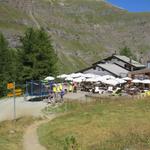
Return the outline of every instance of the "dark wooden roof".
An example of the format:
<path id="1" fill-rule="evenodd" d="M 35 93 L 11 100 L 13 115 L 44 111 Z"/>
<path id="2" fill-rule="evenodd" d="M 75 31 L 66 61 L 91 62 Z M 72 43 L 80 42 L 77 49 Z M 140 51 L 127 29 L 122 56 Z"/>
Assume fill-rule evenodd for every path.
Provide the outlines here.
<path id="1" fill-rule="evenodd" d="M 113 58 L 113 54 L 112 56 L 105 58 L 92 64 L 94 66 L 100 63 L 104 63 L 104 62 L 112 59 Z"/>
<path id="2" fill-rule="evenodd" d="M 135 71 L 129 72 L 130 76 L 131 75 L 143 74 L 150 73 L 150 68 L 146 68 L 144 69 L 143 69 Z"/>
<path id="3" fill-rule="evenodd" d="M 81 73 L 88 70 L 93 68 L 93 66 L 92 66 L 85 68 L 74 73 L 77 73 L 81 72 Z"/>
<path id="4" fill-rule="evenodd" d="M 132 62 L 131 64 L 129 60 L 131 59 L 126 56 L 121 55 L 117 55 L 113 54 L 115 55 L 110 56 L 99 61 L 92 64 L 93 65 L 95 66 L 96 65 L 100 63 L 103 63 L 107 61 L 113 59 L 111 58 L 115 58 L 125 63 L 137 68 L 145 68 L 145 65 L 141 64 L 138 62 L 132 59 L 131 62 Z"/>

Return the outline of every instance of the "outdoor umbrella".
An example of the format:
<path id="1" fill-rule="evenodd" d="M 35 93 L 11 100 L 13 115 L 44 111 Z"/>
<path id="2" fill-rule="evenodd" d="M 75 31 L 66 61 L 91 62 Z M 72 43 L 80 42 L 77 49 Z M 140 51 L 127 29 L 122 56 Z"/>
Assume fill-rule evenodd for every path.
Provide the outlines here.
<path id="1" fill-rule="evenodd" d="M 83 74 L 83 77 L 88 78 L 94 78 L 96 76 L 93 74 L 87 73 L 89 74 Z"/>
<path id="2" fill-rule="evenodd" d="M 112 85 L 113 86 L 117 86 L 115 85 L 120 84 L 117 80 L 113 79 L 108 79 L 110 80 L 103 80 L 102 82 L 105 84 Z"/>
<path id="3" fill-rule="evenodd" d="M 62 79 L 69 77 L 68 76 L 67 74 L 63 74 L 56 77 Z"/>
<path id="4" fill-rule="evenodd" d="M 102 76 L 98 76 L 97 75 L 96 80 L 102 82 L 104 80 L 106 79 L 102 79 L 104 78 Z"/>
<path id="5" fill-rule="evenodd" d="M 102 78 L 107 80 L 110 79 L 114 79 L 116 78 L 110 75 L 105 75 L 101 77 L 104 77 Z"/>
<path id="6" fill-rule="evenodd" d="M 133 79 L 129 77 L 125 77 L 121 79 L 124 79 L 122 80 L 130 81 Z"/>
<path id="7" fill-rule="evenodd" d="M 130 82 L 134 83 L 142 83 L 142 81 L 138 79 L 135 79 Z"/>
<path id="8" fill-rule="evenodd" d="M 144 80 L 140 81 L 145 84 L 150 84 L 150 79 L 146 79 Z"/>
<path id="9" fill-rule="evenodd" d="M 69 75 L 70 77 L 75 78 L 82 77 L 84 75 L 81 73 L 73 73 Z"/>
<path id="10" fill-rule="evenodd" d="M 79 83 L 83 81 L 85 81 L 85 77 L 81 77 L 73 79 L 74 82 L 78 82 Z"/>
<path id="11" fill-rule="evenodd" d="M 123 84 L 127 82 L 127 81 L 124 80 L 119 78 L 114 79 L 120 83 L 118 84 Z"/>
<path id="12" fill-rule="evenodd" d="M 55 80 L 55 78 L 51 76 L 49 76 L 44 79 L 45 80 L 51 81 Z"/>
<path id="13" fill-rule="evenodd" d="M 67 81 L 73 81 L 73 78 L 69 76 L 64 80 Z"/>
<path id="14" fill-rule="evenodd" d="M 94 78 L 89 78 L 84 81 L 88 82 L 98 82 L 98 79 L 93 77 Z"/>

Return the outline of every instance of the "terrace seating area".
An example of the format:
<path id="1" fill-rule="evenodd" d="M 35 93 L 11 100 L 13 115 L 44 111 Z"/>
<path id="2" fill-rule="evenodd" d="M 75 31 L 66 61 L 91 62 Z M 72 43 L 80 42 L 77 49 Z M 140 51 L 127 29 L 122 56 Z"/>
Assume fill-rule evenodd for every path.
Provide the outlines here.
<path id="1" fill-rule="evenodd" d="M 48 102 L 56 102 L 63 101 L 63 96 L 67 93 L 72 93 L 70 92 L 76 93 L 81 91 L 86 93 L 85 95 L 113 96 L 137 96 L 141 97 L 150 96 L 150 69 L 148 68 L 144 65 L 125 56 L 117 55 L 112 55 L 112 56 L 104 59 L 93 64 L 93 66 L 75 73 L 58 75 L 57 77 L 48 76 L 44 80 L 39 82 L 39 83 L 30 82 L 26 87 L 30 87 L 31 91 L 32 92 L 26 91 L 26 93 L 30 93 L 32 96 L 38 93 L 38 96 L 42 97 L 46 96 L 48 98 L 44 98 L 42 99 L 47 99 Z M 76 94 L 72 95 L 76 98 Z"/>
<path id="2" fill-rule="evenodd" d="M 108 75 L 102 76 L 90 74 L 74 73 L 70 74 L 65 74 L 57 76 L 57 81 L 59 78 L 59 82 L 56 82 L 55 78 L 53 77 L 48 77 L 44 79 L 48 79 L 47 84 L 45 81 L 45 85 L 48 91 L 47 96 L 47 102 L 51 103 L 56 102 L 62 102 L 63 100 L 63 96 L 68 93 L 75 93 L 72 95 L 74 99 L 80 95 L 77 94 L 82 92 L 86 94 L 84 95 L 95 95 L 100 97 L 103 96 L 111 97 L 118 96 L 127 96 L 131 97 L 136 96 L 143 97 L 150 96 L 150 79 L 133 79 L 129 77 L 121 78 L 116 78 L 112 76 Z M 51 82 L 51 87 L 50 85 Z"/>

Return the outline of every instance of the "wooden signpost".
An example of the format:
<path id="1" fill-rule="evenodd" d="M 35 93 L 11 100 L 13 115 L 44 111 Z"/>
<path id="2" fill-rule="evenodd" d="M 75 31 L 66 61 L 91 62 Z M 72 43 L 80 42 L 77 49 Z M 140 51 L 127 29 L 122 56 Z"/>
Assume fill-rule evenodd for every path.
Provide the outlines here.
<path id="1" fill-rule="evenodd" d="M 7 89 L 11 90 L 12 91 L 8 93 L 7 96 L 9 97 L 13 97 L 14 96 L 14 92 L 15 94 L 15 96 L 20 96 L 24 93 L 23 92 L 21 88 L 16 89 L 14 87 L 14 83 L 8 83 L 7 85 Z M 15 92 L 14 91 L 15 89 Z"/>
<path id="2" fill-rule="evenodd" d="M 14 97 L 14 122 L 16 119 L 16 96 L 17 92 L 20 94 L 20 90 L 19 93 L 17 90 L 16 92 L 15 86 L 15 82 L 11 83 L 8 83 L 7 85 L 7 89 L 11 90 L 11 92 L 7 94 L 7 96 L 12 97 Z"/>
<path id="3" fill-rule="evenodd" d="M 21 88 L 17 88 L 16 90 L 15 82 L 12 82 L 7 84 L 7 88 L 9 91 L 9 93 L 7 93 L 8 98 L 9 97 L 13 97 L 14 102 L 13 105 L 13 112 L 14 126 L 14 130 L 16 127 L 16 96 L 20 96 L 24 93 L 23 92 Z"/>

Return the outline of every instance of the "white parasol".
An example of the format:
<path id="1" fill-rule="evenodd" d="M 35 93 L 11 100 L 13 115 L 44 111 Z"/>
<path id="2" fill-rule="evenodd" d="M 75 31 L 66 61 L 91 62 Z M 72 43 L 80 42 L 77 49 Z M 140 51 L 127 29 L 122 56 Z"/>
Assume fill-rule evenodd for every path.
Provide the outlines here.
<path id="1" fill-rule="evenodd" d="M 140 81 L 145 84 L 150 84 L 150 79 L 146 79 L 144 80 Z"/>
<path id="2" fill-rule="evenodd" d="M 51 76 L 46 77 L 44 80 L 51 81 L 55 80 L 55 78 Z"/>
<path id="3" fill-rule="evenodd" d="M 69 76 L 64 80 L 67 81 L 73 81 L 73 78 Z"/>
<path id="4" fill-rule="evenodd" d="M 134 83 L 142 83 L 142 81 L 138 79 L 135 79 L 130 82 Z"/>
<path id="5" fill-rule="evenodd" d="M 64 79 L 68 77 L 68 75 L 67 74 L 63 74 L 58 76 L 57 77 L 57 78 Z"/>
<path id="6" fill-rule="evenodd" d="M 116 78 L 110 75 L 105 75 L 101 77 L 104 77 L 102 78 L 107 80 L 110 79 L 114 79 Z"/>
<path id="7" fill-rule="evenodd" d="M 116 86 L 116 85 L 120 84 L 117 80 L 113 79 L 108 79 L 110 80 L 103 80 L 102 82 L 105 84 Z"/>
<path id="8" fill-rule="evenodd" d="M 96 76 L 93 74 L 87 73 L 89 74 L 83 74 L 83 77 L 88 78 L 94 78 Z"/>
<path id="9" fill-rule="evenodd" d="M 125 77 L 121 79 L 124 79 L 122 80 L 130 81 L 133 79 L 129 77 Z"/>
<path id="10" fill-rule="evenodd" d="M 116 78 L 115 80 L 119 82 L 119 84 L 123 84 L 127 82 L 128 81 L 123 80 L 125 79 Z"/>
<path id="11" fill-rule="evenodd" d="M 80 83 L 84 81 L 85 81 L 86 78 L 84 77 L 81 77 L 73 79 L 73 82 L 77 82 Z"/>

